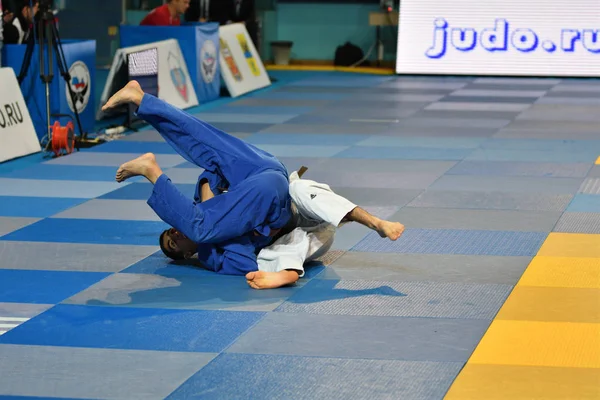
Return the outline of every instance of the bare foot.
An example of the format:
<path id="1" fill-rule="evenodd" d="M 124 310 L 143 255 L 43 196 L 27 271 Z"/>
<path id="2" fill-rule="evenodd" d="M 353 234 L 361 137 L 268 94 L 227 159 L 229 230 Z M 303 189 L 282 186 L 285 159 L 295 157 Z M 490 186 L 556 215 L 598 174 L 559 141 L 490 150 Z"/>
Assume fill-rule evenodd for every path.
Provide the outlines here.
<path id="1" fill-rule="evenodd" d="M 157 174 L 160 169 L 156 161 L 155 155 L 151 153 L 147 153 L 135 159 L 125 163 L 120 166 L 116 174 L 116 178 L 117 182 L 122 182 L 131 177 L 142 175 L 152 181 L 152 177 Z"/>
<path id="2" fill-rule="evenodd" d="M 269 272 L 261 271 L 251 272 L 246 275 L 247 282 L 249 286 L 255 289 L 272 289 L 292 284 L 298 281 L 299 275 L 296 271 L 284 270 L 285 271 L 273 272 Z"/>
<path id="3" fill-rule="evenodd" d="M 377 231 L 382 238 L 386 237 L 393 241 L 395 241 L 401 236 L 405 229 L 404 225 L 398 222 L 385 221 L 381 221 L 377 229 Z"/>
<path id="4" fill-rule="evenodd" d="M 115 107 L 124 103 L 133 103 L 139 106 L 143 97 L 144 93 L 140 86 L 138 82 L 133 80 L 112 96 L 102 108 L 103 112 L 111 108 Z"/>

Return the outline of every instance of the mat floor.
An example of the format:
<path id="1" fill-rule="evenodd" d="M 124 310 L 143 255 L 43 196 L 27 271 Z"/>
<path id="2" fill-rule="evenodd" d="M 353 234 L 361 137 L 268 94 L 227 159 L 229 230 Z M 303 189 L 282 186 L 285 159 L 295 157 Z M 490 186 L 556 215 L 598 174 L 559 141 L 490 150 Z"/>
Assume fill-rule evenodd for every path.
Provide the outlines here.
<path id="1" fill-rule="evenodd" d="M 339 230 L 331 252 L 307 268 L 307 275 L 292 287 L 257 292 L 247 286 L 244 277 L 220 276 L 195 266 L 171 264 L 158 249 L 158 235 L 166 226 L 145 203 L 153 187 L 140 177 L 118 184 L 113 177 L 118 165 L 145 152 L 154 152 L 165 173 L 191 198 L 200 170 L 187 162 L 150 128 L 75 154 L 17 168 L 18 160 L 0 167 L 0 397 L 127 399 L 526 399 L 535 398 L 600 399 L 600 164 L 600 80 L 380 76 L 325 72 L 278 72 L 280 80 L 268 90 L 192 111 L 198 117 L 279 157 L 291 171 L 307 165 L 306 178 L 323 182 L 377 216 L 405 223 L 406 233 L 396 242 L 382 239 L 366 227 L 349 224 Z"/>

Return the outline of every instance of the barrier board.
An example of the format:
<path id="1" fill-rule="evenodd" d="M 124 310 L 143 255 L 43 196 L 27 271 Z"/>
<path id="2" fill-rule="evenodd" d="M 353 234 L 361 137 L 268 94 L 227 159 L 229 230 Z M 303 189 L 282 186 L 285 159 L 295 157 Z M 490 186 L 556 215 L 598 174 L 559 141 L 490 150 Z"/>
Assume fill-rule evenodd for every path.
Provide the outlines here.
<path id="1" fill-rule="evenodd" d="M 192 83 L 188 69 L 177 41 L 173 39 L 168 40 L 161 41 L 138 46 L 134 46 L 120 49 L 116 52 L 101 98 L 97 114 L 97 120 L 102 119 L 105 115 L 101 108 L 112 94 L 117 87 L 127 83 L 119 75 L 127 61 L 128 54 L 156 48 L 158 51 L 158 97 L 170 104 L 181 109 L 185 109 L 199 105 L 196 92 Z"/>
<path id="2" fill-rule="evenodd" d="M 600 3 L 596 0 L 580 0 L 572 2 L 561 0 L 488 0 L 484 1 L 462 0 L 401 0 L 399 8 L 399 28 L 396 69 L 398 73 L 415 74 L 508 75 L 600 77 Z"/>
<path id="3" fill-rule="evenodd" d="M 14 70 L 11 68 L 0 68 L 0 162 L 35 153 L 40 152 L 41 148 L 36 132 L 25 101 L 19 86 Z"/>
<path id="4" fill-rule="evenodd" d="M 224 25 L 219 27 L 220 51 L 219 57 L 221 66 L 221 73 L 231 96 L 236 97 L 255 90 L 269 86 L 271 82 L 266 70 L 258 53 L 243 23 L 236 23 L 234 24 Z"/>

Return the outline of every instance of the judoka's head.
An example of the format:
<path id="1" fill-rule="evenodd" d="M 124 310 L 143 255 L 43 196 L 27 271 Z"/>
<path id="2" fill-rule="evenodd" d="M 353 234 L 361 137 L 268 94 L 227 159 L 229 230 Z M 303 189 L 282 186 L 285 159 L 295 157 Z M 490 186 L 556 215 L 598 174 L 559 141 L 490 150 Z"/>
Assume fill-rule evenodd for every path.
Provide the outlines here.
<path id="1" fill-rule="evenodd" d="M 159 240 L 160 248 L 166 256 L 174 260 L 182 260 L 191 258 L 196 252 L 197 245 L 195 243 L 180 232 L 173 228 L 171 228 L 164 231 L 161 235 Z"/>

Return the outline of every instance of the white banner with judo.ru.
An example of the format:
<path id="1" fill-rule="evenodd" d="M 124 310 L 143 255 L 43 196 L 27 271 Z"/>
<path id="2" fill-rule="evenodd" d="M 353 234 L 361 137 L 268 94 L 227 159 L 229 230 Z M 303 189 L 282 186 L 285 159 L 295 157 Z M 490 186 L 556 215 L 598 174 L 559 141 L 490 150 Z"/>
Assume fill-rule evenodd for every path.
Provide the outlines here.
<path id="1" fill-rule="evenodd" d="M 6 161 L 11 159 L 36 153 L 41 151 L 41 147 L 28 110 L 14 71 L 12 68 L 0 68 L 0 162 Z"/>
<path id="2" fill-rule="evenodd" d="M 600 77 L 600 0 L 578 0 L 569 2 L 562 0 L 487 0 L 483 1 L 465 0 L 401 0 L 400 6 L 396 73 L 413 74 L 507 75 Z"/>

